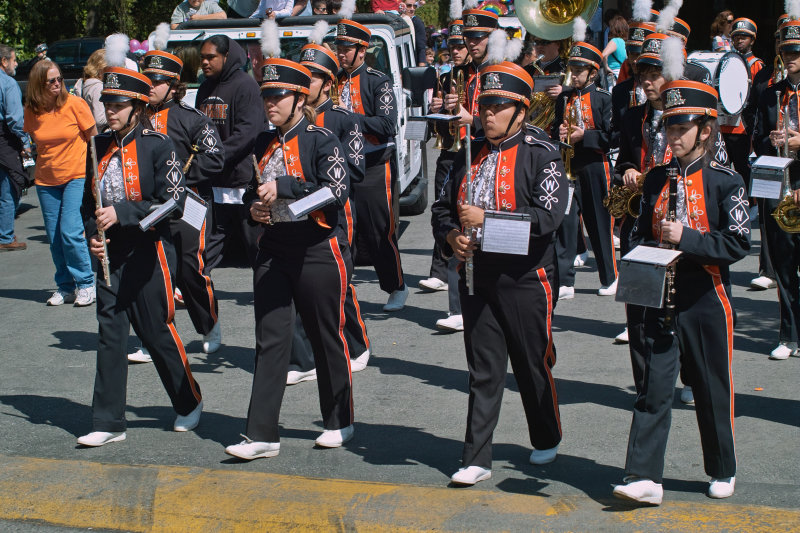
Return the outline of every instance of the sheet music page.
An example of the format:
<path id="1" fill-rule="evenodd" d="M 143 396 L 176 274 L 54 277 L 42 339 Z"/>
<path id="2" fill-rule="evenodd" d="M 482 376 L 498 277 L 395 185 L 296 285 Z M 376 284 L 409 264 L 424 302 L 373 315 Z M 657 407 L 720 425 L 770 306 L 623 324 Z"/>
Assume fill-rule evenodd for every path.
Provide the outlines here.
<path id="1" fill-rule="evenodd" d="M 331 190 L 329 187 L 324 187 L 307 196 L 288 205 L 288 208 L 295 219 L 298 219 L 313 211 L 332 203 L 335 199 Z"/>
<path id="2" fill-rule="evenodd" d="M 772 167 L 780 169 L 783 169 L 791 163 L 792 159 L 775 156 L 769 156 L 765 155 L 757 158 L 754 162 L 755 165 L 761 166 Z"/>
<path id="3" fill-rule="evenodd" d="M 528 253 L 530 234 L 530 220 L 512 220 L 501 218 L 496 218 L 489 216 L 485 216 L 482 237 L 481 251 L 488 252 L 521 255 L 527 255 Z"/>
<path id="4" fill-rule="evenodd" d="M 683 253 L 677 250 L 639 245 L 632 250 L 622 258 L 624 260 L 663 266 L 667 266 Z"/>
<path id="5" fill-rule="evenodd" d="M 409 119 L 406 124 L 405 134 L 404 132 L 405 139 L 412 140 L 422 141 L 426 140 L 428 125 L 425 120 L 413 120 Z"/>
<path id="6" fill-rule="evenodd" d="M 750 195 L 756 198 L 779 199 L 781 195 L 782 182 L 778 181 L 764 180 L 756 178 L 752 178 Z"/>
<path id="7" fill-rule="evenodd" d="M 184 207 L 184 211 L 181 219 L 200 232 L 206 217 L 207 208 L 204 204 L 198 201 L 190 195 L 187 195 Z"/>

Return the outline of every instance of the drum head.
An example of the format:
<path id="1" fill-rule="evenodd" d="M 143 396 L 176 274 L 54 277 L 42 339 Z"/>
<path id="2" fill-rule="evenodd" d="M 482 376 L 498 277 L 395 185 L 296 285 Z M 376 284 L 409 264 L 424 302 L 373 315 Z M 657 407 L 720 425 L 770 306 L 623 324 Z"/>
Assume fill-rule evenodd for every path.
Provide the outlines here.
<path id="1" fill-rule="evenodd" d="M 719 94 L 721 106 L 726 113 L 732 115 L 738 115 L 744 108 L 748 100 L 750 89 L 750 72 L 746 62 L 739 53 L 731 52 L 722 57 L 715 80 Z"/>

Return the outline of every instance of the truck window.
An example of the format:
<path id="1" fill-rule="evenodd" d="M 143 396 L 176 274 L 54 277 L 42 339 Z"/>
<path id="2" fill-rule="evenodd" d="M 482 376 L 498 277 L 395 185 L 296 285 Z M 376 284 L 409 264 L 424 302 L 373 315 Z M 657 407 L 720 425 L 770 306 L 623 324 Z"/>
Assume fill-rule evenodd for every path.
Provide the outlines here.
<path id="1" fill-rule="evenodd" d="M 89 41 L 82 41 L 80 49 L 80 62 L 83 63 L 87 62 L 92 53 L 99 49 L 103 48 L 103 41 L 97 40 L 91 40 Z"/>
<path id="2" fill-rule="evenodd" d="M 51 47 L 48 51 L 48 56 L 53 62 L 64 65 L 67 64 L 75 64 L 78 57 L 80 44 L 77 40 L 76 42 L 60 43 Z"/>

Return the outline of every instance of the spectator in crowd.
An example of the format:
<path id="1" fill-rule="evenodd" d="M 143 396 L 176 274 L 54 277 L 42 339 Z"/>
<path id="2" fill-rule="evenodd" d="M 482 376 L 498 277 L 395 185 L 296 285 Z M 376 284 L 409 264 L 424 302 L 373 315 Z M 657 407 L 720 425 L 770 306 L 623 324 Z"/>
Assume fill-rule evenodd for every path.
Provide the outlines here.
<path id="1" fill-rule="evenodd" d="M 85 100 L 89 106 L 94 118 L 98 132 L 104 132 L 108 127 L 105 111 L 105 107 L 99 99 L 103 86 L 102 78 L 103 72 L 106 66 L 104 49 L 99 49 L 91 54 L 83 71 L 83 75 L 73 88 L 72 93 Z"/>
<path id="2" fill-rule="evenodd" d="M 37 144 L 38 157 L 35 175 L 35 181 L 55 271 L 55 281 L 58 288 L 47 301 L 48 305 L 55 306 L 74 301 L 75 306 L 88 306 L 95 302 L 94 278 L 80 209 L 82 204 L 87 168 L 87 143 L 97 132 L 94 118 L 88 104 L 82 99 L 67 92 L 61 72 L 57 64 L 49 60 L 42 60 L 35 64 L 30 73 L 24 114 L 25 129 Z"/>
<path id="3" fill-rule="evenodd" d="M 628 24 L 624 17 L 617 15 L 609 21 L 608 26 L 610 40 L 603 51 L 603 63 L 605 68 L 608 73 L 608 82 L 607 89 L 610 90 L 616 83 L 622 64 L 626 61 L 627 55 L 625 41 L 628 34 Z"/>
<path id="4" fill-rule="evenodd" d="M 282 17 L 291 15 L 294 5 L 294 0 L 260 0 L 258 6 L 250 16 L 250 18 L 260 19 Z"/>
<path id="5" fill-rule="evenodd" d="M 605 48 L 608 44 L 612 37 L 610 35 L 610 22 L 617 16 L 621 16 L 620 11 L 614 8 L 606 10 L 603 14 L 603 20 L 604 28 L 602 36 L 602 44 L 597 48 Z"/>
<path id="6" fill-rule="evenodd" d="M 433 48 L 429 47 L 428 46 L 425 50 L 425 64 L 429 66 L 433 66 L 435 62 L 435 54 Z"/>
<path id="7" fill-rule="evenodd" d="M 258 6 L 260 0 L 227 0 L 227 16 L 231 18 L 248 18 Z"/>
<path id="8" fill-rule="evenodd" d="M 306 16 L 312 14 L 312 2 L 309 0 L 294 0 L 291 16 Z"/>
<path id="9" fill-rule="evenodd" d="M 171 29 L 177 28 L 179 24 L 192 20 L 224 19 L 227 18 L 225 11 L 219 6 L 218 2 L 210 0 L 185 0 L 177 5 L 172 14 L 171 21 Z"/>
<path id="10" fill-rule="evenodd" d="M 35 48 L 36 57 L 35 57 L 33 62 L 34 64 L 39 61 L 44 59 L 48 59 L 47 55 L 48 47 L 46 43 L 39 43 Z"/>
<path id="11" fill-rule="evenodd" d="M 448 49 L 441 49 L 438 54 L 436 60 L 436 64 L 440 69 L 440 74 L 445 74 L 450 71 L 451 67 L 450 63 L 450 53 Z"/>
<path id="12" fill-rule="evenodd" d="M 24 117 L 21 91 L 17 82 L 12 78 L 16 73 L 17 62 L 15 49 L 0 43 L 0 251 L 13 251 L 26 249 L 26 243 L 17 241 L 14 230 L 14 223 L 20 195 L 27 179 L 22 163 L 21 154 L 31 155 L 30 140 L 24 129 Z"/>
<path id="13" fill-rule="evenodd" d="M 417 0 L 405 0 L 397 7 L 404 9 L 403 17 L 409 25 L 415 45 L 415 49 L 417 66 L 428 66 L 426 59 L 427 37 L 424 22 L 415 14 L 417 5 Z"/>
<path id="14" fill-rule="evenodd" d="M 712 50 L 715 52 L 728 52 L 733 50 L 730 34 L 734 18 L 732 11 L 726 10 L 719 13 L 711 25 L 710 34 L 712 37 Z"/>
<path id="15" fill-rule="evenodd" d="M 187 84 L 200 82 L 204 81 L 199 77 L 200 73 L 200 66 L 201 60 L 199 50 L 193 46 L 187 46 L 185 47 L 179 47 L 175 49 L 175 55 L 179 57 L 182 61 L 184 66 L 181 72 L 180 81 Z"/>
<path id="16" fill-rule="evenodd" d="M 333 14 L 337 14 L 341 8 L 342 4 L 342 0 L 327 0 L 327 13 L 332 15 Z"/>
<path id="17" fill-rule="evenodd" d="M 371 0 L 371 5 L 372 11 L 376 14 L 391 14 L 400 15 L 399 3 L 402 3 L 402 0 Z"/>

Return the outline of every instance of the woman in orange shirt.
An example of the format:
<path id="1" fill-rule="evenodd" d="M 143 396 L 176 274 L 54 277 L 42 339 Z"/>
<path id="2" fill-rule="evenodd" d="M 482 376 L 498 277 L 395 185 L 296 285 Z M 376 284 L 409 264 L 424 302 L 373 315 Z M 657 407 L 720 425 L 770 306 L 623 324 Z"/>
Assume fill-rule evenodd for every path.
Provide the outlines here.
<path id="1" fill-rule="evenodd" d="M 47 305 L 59 305 L 74 301 L 76 306 L 87 306 L 95 302 L 94 277 L 80 212 L 86 175 L 87 141 L 98 132 L 90 109 L 84 100 L 67 92 L 58 66 L 48 59 L 36 63 L 29 76 L 23 126 L 36 142 L 38 155 L 35 176 L 35 182 L 54 264 L 56 268 L 55 279 L 58 288 L 48 300 Z"/>

